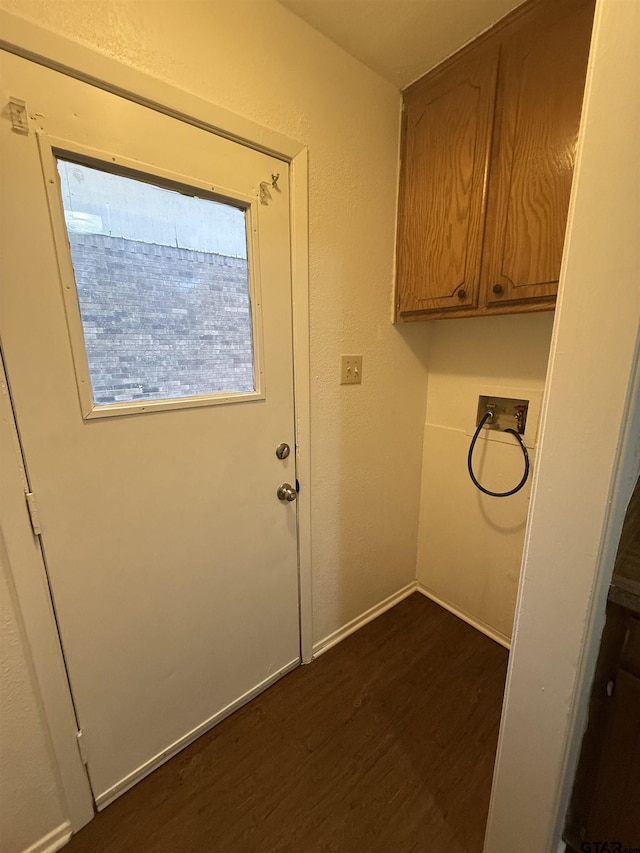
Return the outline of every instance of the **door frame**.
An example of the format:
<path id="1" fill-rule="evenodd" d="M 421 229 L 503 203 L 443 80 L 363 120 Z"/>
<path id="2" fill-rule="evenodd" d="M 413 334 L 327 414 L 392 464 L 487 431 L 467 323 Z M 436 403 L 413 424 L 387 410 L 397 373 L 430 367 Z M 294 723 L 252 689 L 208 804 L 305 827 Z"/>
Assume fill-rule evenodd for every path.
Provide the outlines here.
<path id="1" fill-rule="evenodd" d="M 192 94 L 103 55 L 8 12 L 0 11 L 1 49 L 201 129 L 278 158 L 290 166 L 290 218 L 296 471 L 301 486 L 297 506 L 300 641 L 302 664 L 312 661 L 311 508 L 308 214 L 308 150 L 305 145 Z M 16 556 L 9 568 L 15 588 L 57 766 L 71 829 L 74 833 L 94 817 L 93 797 L 78 748 L 76 720 L 39 540 L 31 533 L 21 488 L 14 488 L 2 504 L 9 509 L 0 520 L 7 542 L 7 552 Z M 27 481 L 20 453 L 16 421 L 8 426 L 14 433 L 16 475 L 24 485 Z"/>

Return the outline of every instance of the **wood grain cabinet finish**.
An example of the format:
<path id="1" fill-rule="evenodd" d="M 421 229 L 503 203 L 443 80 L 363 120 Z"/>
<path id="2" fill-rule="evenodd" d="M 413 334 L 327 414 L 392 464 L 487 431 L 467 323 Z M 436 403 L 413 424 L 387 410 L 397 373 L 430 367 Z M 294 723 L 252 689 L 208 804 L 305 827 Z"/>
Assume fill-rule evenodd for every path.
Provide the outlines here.
<path id="1" fill-rule="evenodd" d="M 563 249 L 595 0 L 529 0 L 490 30 L 406 90 L 399 205 L 396 295 L 396 318 L 401 321 L 547 310 L 554 307 Z"/>
<path id="2" fill-rule="evenodd" d="M 405 156 L 403 163 L 399 216 L 398 269 L 400 312 L 405 312 L 478 306 L 486 176 L 488 171 L 496 85 L 498 52 L 491 50 L 479 52 L 447 67 L 446 73 L 427 79 L 413 87 L 406 97 Z"/>
<path id="3" fill-rule="evenodd" d="M 557 292 L 577 143 L 593 16 L 592 3 L 560 2 L 552 7 L 540 3 L 536 15 L 525 20 L 502 44 L 500 87 L 493 154 L 485 246 L 486 302 L 490 304 L 543 299 L 552 308 Z"/>

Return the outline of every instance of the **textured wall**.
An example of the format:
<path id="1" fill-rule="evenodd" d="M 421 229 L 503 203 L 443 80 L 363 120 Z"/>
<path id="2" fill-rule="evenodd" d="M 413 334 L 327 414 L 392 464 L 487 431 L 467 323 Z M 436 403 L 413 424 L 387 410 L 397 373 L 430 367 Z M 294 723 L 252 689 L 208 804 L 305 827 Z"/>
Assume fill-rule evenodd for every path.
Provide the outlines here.
<path id="1" fill-rule="evenodd" d="M 427 590 L 505 639 L 510 639 L 516 598 L 531 485 L 531 477 L 521 493 L 502 499 L 485 496 L 472 484 L 467 471 L 467 457 L 470 441 L 468 430 L 474 421 L 480 389 L 484 386 L 516 388 L 515 397 L 526 389 L 543 392 L 554 316 L 552 312 L 528 315 L 438 321 L 434 325 L 431 350 L 423 460 L 417 579 Z M 523 469 L 522 453 L 517 446 L 479 439 L 474 456 L 475 470 L 486 487 L 504 491 L 519 483 Z M 535 470 L 535 453 L 529 453 Z"/>
<path id="2" fill-rule="evenodd" d="M 0 693 L 0 847 L 3 853 L 20 853 L 65 821 L 64 809 L 58 792 L 59 783 L 39 705 L 39 701 L 29 661 L 29 651 L 16 611 L 13 587 L 8 573 L 4 542 L 0 530 L 0 677 L 2 685 Z"/>
<path id="3" fill-rule="evenodd" d="M 96 234 L 69 233 L 69 237 L 82 318 L 84 336 L 95 401 L 102 404 L 122 401 L 196 395 L 224 391 L 249 391 L 254 389 L 250 306 L 248 291 L 247 262 L 242 259 Z"/>

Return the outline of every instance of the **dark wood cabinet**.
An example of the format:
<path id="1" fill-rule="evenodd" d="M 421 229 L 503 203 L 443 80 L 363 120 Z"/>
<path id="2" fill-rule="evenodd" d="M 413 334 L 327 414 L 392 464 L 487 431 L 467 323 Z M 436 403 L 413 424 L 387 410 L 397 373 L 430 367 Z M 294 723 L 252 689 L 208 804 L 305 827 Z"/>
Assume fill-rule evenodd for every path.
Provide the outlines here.
<path id="1" fill-rule="evenodd" d="M 600 764 L 598 768 L 598 777 L 586 833 L 587 839 L 606 839 L 619 841 L 623 849 L 629 849 L 640 841 L 640 676 L 621 668 L 617 674 Z M 636 631 L 640 624 L 636 619 Z"/>
<path id="2" fill-rule="evenodd" d="M 399 321 L 542 310 L 554 307 L 563 249 L 594 10 L 594 0 L 531 0 L 453 57 L 409 87 L 404 96 L 405 117 L 399 203 L 396 297 L 396 316 Z"/>
<path id="3" fill-rule="evenodd" d="M 640 846 L 640 479 L 628 507 L 618 548 L 607 608 L 607 615 L 591 691 L 588 719 L 563 836 L 573 851 L 596 848 L 595 842 L 609 841 L 609 849 L 630 850 Z"/>

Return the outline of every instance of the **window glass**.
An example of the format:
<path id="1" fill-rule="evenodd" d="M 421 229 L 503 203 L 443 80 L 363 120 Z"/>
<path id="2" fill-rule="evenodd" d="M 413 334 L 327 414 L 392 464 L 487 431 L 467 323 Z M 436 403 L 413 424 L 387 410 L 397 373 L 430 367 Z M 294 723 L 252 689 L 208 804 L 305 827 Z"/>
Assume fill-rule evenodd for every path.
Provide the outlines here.
<path id="1" fill-rule="evenodd" d="M 57 163 L 94 402 L 96 406 L 125 402 L 254 390 L 254 363 L 245 210 L 230 204 L 190 195 L 143 181 L 57 158 Z"/>

